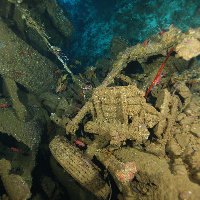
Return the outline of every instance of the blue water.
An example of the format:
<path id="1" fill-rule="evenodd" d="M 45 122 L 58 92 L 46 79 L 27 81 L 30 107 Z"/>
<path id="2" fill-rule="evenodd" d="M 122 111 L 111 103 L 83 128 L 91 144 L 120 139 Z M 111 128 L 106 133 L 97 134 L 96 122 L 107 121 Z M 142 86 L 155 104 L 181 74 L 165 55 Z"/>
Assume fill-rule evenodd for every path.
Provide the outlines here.
<path id="1" fill-rule="evenodd" d="M 100 59 L 105 59 L 105 56 L 109 58 L 110 42 L 114 36 L 120 36 L 128 41 L 130 45 L 134 45 L 145 40 L 149 36 L 155 33 L 158 33 L 172 24 L 176 27 L 186 31 L 188 27 L 197 28 L 200 24 L 200 1 L 178 0 L 171 1 L 163 0 L 131 0 L 78 0 L 59 0 L 61 4 L 65 6 L 71 17 L 71 20 L 75 28 L 74 35 L 74 40 L 67 52 L 75 61 L 77 59 L 82 61 L 82 67 L 93 65 Z"/>

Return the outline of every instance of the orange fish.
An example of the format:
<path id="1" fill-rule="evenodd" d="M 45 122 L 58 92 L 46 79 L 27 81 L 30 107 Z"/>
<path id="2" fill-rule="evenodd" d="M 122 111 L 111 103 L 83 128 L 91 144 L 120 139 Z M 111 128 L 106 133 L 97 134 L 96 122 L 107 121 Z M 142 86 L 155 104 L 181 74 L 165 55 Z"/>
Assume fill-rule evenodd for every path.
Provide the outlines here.
<path id="1" fill-rule="evenodd" d="M 148 40 L 145 40 L 144 44 L 147 48 L 148 44 Z"/>
<path id="2" fill-rule="evenodd" d="M 23 150 L 16 149 L 18 148 L 11 147 L 10 149 L 13 151 L 17 152 L 21 152 Z"/>
<path id="3" fill-rule="evenodd" d="M 73 140 L 77 145 L 81 147 L 85 147 L 85 144 L 82 142 L 78 140 L 74 139 Z"/>
<path id="4" fill-rule="evenodd" d="M 62 81 L 64 81 L 66 79 L 68 74 L 64 74 L 66 75 L 62 76 Z"/>
<path id="5" fill-rule="evenodd" d="M 81 79 L 85 80 L 84 79 L 81 73 L 79 73 L 79 75 L 81 78 Z"/>
<path id="6" fill-rule="evenodd" d="M 95 73 L 92 71 L 90 71 L 92 75 L 96 78 L 96 73 Z"/>
<path id="7" fill-rule="evenodd" d="M 56 70 L 55 73 L 65 72 L 64 71 L 66 70 Z"/>
<path id="8" fill-rule="evenodd" d="M 0 108 L 4 108 L 9 107 L 9 104 L 2 104 L 1 103 Z"/>
<path id="9" fill-rule="evenodd" d="M 64 84 L 63 83 L 59 91 L 60 93 L 62 90 L 66 90 L 66 88 L 67 86 Z"/>
<path id="10" fill-rule="evenodd" d="M 56 87 L 55 91 L 56 93 L 60 91 L 62 84 L 62 83 Z"/>
<path id="11" fill-rule="evenodd" d="M 63 79 L 59 78 L 57 84 L 58 85 L 60 85 L 62 80 Z"/>

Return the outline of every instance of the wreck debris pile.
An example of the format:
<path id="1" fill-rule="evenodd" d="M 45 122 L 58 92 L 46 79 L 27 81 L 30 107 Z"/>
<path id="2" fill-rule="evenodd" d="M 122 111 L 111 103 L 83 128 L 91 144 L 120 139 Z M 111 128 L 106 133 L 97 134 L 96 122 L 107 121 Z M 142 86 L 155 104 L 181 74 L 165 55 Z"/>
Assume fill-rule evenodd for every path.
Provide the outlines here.
<path id="1" fill-rule="evenodd" d="M 190 89 L 187 85 L 189 82 L 188 78 L 191 77 L 189 73 L 183 77 L 171 78 L 171 84 L 169 88 L 160 88 L 156 96 L 152 92 L 152 96 L 156 98 L 155 103 L 155 108 L 146 102 L 143 91 L 139 90 L 135 84 L 129 80 L 130 86 L 105 87 L 114 83 L 114 78 L 119 76 L 122 69 L 126 67 L 127 63 L 133 61 L 144 62 L 147 57 L 160 54 L 166 55 L 168 49 L 173 47 L 176 51 L 177 44 L 185 43 L 178 47 L 176 57 L 182 57 L 187 60 L 187 58 L 179 50 L 192 42 L 185 42 L 185 38 L 192 37 L 199 38 L 199 33 L 200 29 L 194 29 L 182 34 L 180 30 L 170 25 L 169 31 L 164 33 L 159 43 L 152 41 L 150 45 L 146 46 L 138 44 L 133 47 L 127 48 L 123 53 L 119 54 L 116 61 L 114 61 L 111 71 L 100 86 L 94 89 L 91 97 L 74 118 L 63 121 L 62 126 L 66 128 L 66 134 L 76 135 L 79 125 L 87 114 L 90 112 L 93 118 L 84 123 L 84 131 L 94 135 L 94 139 L 91 143 L 88 139 L 88 149 L 84 152 L 91 158 L 95 155 L 100 162 L 106 167 L 114 179 L 122 193 L 127 197 L 139 198 L 141 194 L 153 199 L 166 198 L 171 199 L 174 197 L 182 199 L 186 196 L 192 199 L 199 198 L 198 190 L 200 186 L 190 181 L 188 173 L 191 172 L 192 180 L 199 181 L 199 163 L 197 159 L 199 155 L 199 126 L 200 108 L 198 95 L 193 95 Z M 62 120 L 54 113 L 51 117 L 56 123 Z M 200 76 L 200 72 L 193 70 L 193 76 L 198 80 Z M 191 52 L 186 55 L 191 58 L 197 56 Z M 130 141 L 133 147 L 123 147 Z M 166 161 L 166 157 L 172 161 L 171 165 Z M 129 174 L 127 169 L 131 169 L 132 174 Z M 127 193 L 123 190 L 126 184 Z M 132 181 L 133 177 L 138 182 Z M 181 180 L 185 180 L 186 186 Z M 168 189 L 167 193 L 166 190 L 164 184 Z M 170 184 L 174 181 L 175 185 Z M 135 163 L 137 166 L 137 174 L 136 169 Z"/>
<path id="2" fill-rule="evenodd" d="M 122 143 L 123 145 L 127 139 L 136 140 L 139 144 L 148 139 L 149 134 L 148 128 L 152 128 L 156 124 L 158 123 L 159 117 L 159 113 L 149 104 L 147 104 L 144 98 L 144 93 L 137 88 L 137 87 L 133 85 L 128 86 L 110 87 L 102 89 L 98 88 L 94 90 L 92 97 L 94 103 L 93 108 L 90 106 L 91 111 L 94 110 L 97 112 L 91 112 L 93 116 L 93 121 L 87 122 L 84 128 L 85 131 L 91 133 L 102 135 L 110 135 L 110 144 L 120 147 Z"/>
<path id="3" fill-rule="evenodd" d="M 75 117 L 74 119 L 70 120 L 66 127 L 66 132 L 67 134 L 71 133 L 74 134 L 78 127 L 78 123 L 80 123 L 84 116 L 90 111 L 93 117 L 93 121 L 89 121 L 85 126 L 85 131 L 91 133 L 102 135 L 106 135 L 110 134 L 111 138 L 111 143 L 116 143 L 117 146 L 120 146 L 121 142 L 127 139 L 136 139 L 139 143 L 148 138 L 149 133 L 146 127 L 151 128 L 158 122 L 159 117 L 159 113 L 149 104 L 147 104 L 144 98 L 144 93 L 137 88 L 135 85 L 131 85 L 124 87 L 111 87 L 102 89 L 98 88 L 95 89 L 90 101 L 87 102 Z M 56 116 L 55 114 L 51 114 L 51 119 L 60 124 L 60 120 Z M 134 123 L 130 123 L 130 121 L 134 121 Z M 116 131 L 117 126 L 119 130 Z M 111 131 L 115 129 L 116 132 Z M 139 132 L 139 134 L 135 134 Z"/>

